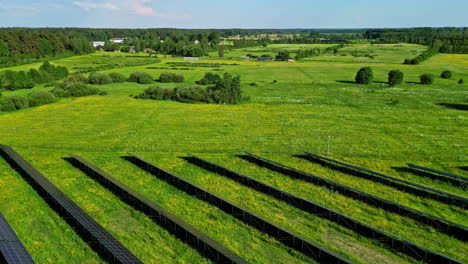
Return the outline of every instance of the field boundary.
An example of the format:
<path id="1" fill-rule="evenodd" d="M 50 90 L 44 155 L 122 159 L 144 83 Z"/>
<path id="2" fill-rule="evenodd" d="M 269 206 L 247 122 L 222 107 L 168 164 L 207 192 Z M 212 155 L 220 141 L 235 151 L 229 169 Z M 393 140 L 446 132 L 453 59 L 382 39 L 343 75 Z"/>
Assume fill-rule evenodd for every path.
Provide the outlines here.
<path id="1" fill-rule="evenodd" d="M 405 254 L 416 259 L 428 262 L 432 261 L 436 261 L 440 263 L 457 263 L 459 262 L 439 253 L 382 230 L 347 216 L 323 206 L 314 203 L 282 190 L 251 178 L 247 176 L 234 171 L 194 155 L 188 154 L 192 158 L 198 160 L 188 162 L 208 170 L 230 178 L 258 191 L 266 194 L 291 205 L 303 211 L 307 212 L 336 223 L 357 233 L 364 236 L 375 240 L 394 250 Z"/>
<path id="2" fill-rule="evenodd" d="M 52 208 L 57 211 L 68 224 L 73 227 L 76 232 L 102 257 L 108 261 L 114 263 L 120 263 L 124 264 L 137 263 L 143 263 L 117 240 L 105 229 L 70 199 L 44 176 L 29 163 L 20 156 L 15 150 L 8 146 L 0 145 L 0 155 L 25 179 Z"/>
<path id="3" fill-rule="evenodd" d="M 144 213 L 161 225 L 170 232 L 186 243 L 198 250 L 200 253 L 216 263 L 228 263 L 245 264 L 249 263 L 227 248 L 173 214 L 169 212 L 112 176 L 92 164 L 79 156 L 75 155 L 70 155 L 72 158 L 68 161 L 99 183 L 122 199 L 122 200 L 136 209 Z"/>
<path id="4" fill-rule="evenodd" d="M 347 259 L 339 256 L 325 248 L 299 235 L 278 227 L 256 215 L 217 196 L 204 189 L 195 185 L 188 181 L 168 172 L 145 160 L 132 154 L 125 158 L 130 162 L 174 186 L 180 190 L 185 192 L 199 199 L 207 202 L 217 207 L 236 218 L 260 231 L 273 237 L 283 244 L 316 260 L 321 263 L 352 263 Z"/>
<path id="5" fill-rule="evenodd" d="M 35 263 L 30 255 L 4 216 L 0 212 L 0 263 L 13 264 L 19 263 L 24 264 L 33 264 Z"/>

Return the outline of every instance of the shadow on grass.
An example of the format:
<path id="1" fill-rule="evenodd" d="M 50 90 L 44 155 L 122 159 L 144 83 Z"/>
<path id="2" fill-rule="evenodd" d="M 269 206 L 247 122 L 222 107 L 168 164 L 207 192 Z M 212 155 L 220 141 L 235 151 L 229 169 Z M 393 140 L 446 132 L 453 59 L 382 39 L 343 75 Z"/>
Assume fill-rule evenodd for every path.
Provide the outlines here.
<path id="1" fill-rule="evenodd" d="M 356 82 L 354 81 L 341 80 L 337 80 L 336 82 L 341 83 L 356 84 Z"/>
<path id="2" fill-rule="evenodd" d="M 463 170 L 465 171 L 468 171 L 468 166 L 461 166 L 457 168 Z"/>
<path id="3" fill-rule="evenodd" d="M 465 183 L 459 180 L 454 179 L 441 176 L 411 168 L 405 167 L 391 167 L 396 171 L 406 173 L 411 173 L 411 174 L 419 176 L 441 181 L 450 183 L 451 184 L 458 187 L 465 188 L 467 187 Z"/>
<path id="4" fill-rule="evenodd" d="M 420 84 L 420 82 L 408 81 L 405 83 L 410 84 Z"/>
<path id="5" fill-rule="evenodd" d="M 452 109 L 464 111 L 468 111 L 468 105 L 462 104 L 445 103 L 441 103 L 437 104 L 437 105 Z"/>

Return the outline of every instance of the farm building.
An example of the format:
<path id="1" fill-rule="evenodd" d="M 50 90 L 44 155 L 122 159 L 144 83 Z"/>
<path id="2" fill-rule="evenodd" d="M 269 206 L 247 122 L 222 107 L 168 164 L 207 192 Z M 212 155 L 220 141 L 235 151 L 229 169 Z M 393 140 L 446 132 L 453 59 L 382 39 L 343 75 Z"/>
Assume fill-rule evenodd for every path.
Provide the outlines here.
<path id="1" fill-rule="evenodd" d="M 99 46 L 104 46 L 105 44 L 105 42 L 103 41 L 93 41 L 92 43 L 94 47 L 95 48 Z"/>
<path id="2" fill-rule="evenodd" d="M 194 43 L 195 44 L 197 45 L 201 43 L 199 40 L 195 40 Z"/>
<path id="3" fill-rule="evenodd" d="M 250 57 L 246 56 L 242 56 L 241 59 L 246 60 L 250 60 Z"/>
<path id="4" fill-rule="evenodd" d="M 258 57 L 258 61 L 275 61 L 275 58 L 273 57 Z"/>
<path id="5" fill-rule="evenodd" d="M 113 43 L 120 43 L 118 44 L 124 43 L 125 38 L 124 40 L 124 38 L 114 38 L 109 40 Z"/>
<path id="6" fill-rule="evenodd" d="M 293 59 L 289 59 L 288 62 L 297 62 Z"/>
<path id="7" fill-rule="evenodd" d="M 197 57 L 184 57 L 184 61 L 198 61 L 201 60 Z"/>

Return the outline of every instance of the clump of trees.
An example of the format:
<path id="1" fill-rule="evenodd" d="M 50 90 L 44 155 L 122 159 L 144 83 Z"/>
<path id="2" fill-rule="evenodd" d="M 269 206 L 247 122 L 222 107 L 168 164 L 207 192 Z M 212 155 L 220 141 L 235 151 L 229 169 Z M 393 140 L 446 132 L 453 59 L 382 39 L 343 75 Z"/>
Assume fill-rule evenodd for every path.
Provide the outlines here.
<path id="1" fill-rule="evenodd" d="M 319 56 L 321 52 L 320 48 L 314 48 L 310 49 L 300 49 L 297 51 L 295 59 L 298 60 L 308 57 L 317 56 Z"/>
<path id="2" fill-rule="evenodd" d="M 134 82 L 142 84 L 149 84 L 153 82 L 153 79 L 148 73 L 144 72 L 133 72 L 128 79 L 129 82 Z"/>
<path id="3" fill-rule="evenodd" d="M 184 82 L 184 76 L 180 74 L 173 73 L 167 72 L 165 72 L 161 74 L 158 80 L 159 82 L 164 83 L 177 83 Z"/>
<path id="4" fill-rule="evenodd" d="M 236 104 L 242 101 L 241 81 L 239 76 L 233 76 L 229 73 L 225 73 L 224 76 L 212 77 L 212 79 L 217 81 L 213 85 L 206 88 L 199 86 L 179 87 L 172 89 L 166 89 L 158 87 L 149 87 L 141 94 L 135 97 L 141 99 L 166 100 L 171 100 L 186 103 L 204 103 L 227 104 Z"/>
<path id="5" fill-rule="evenodd" d="M 55 88 L 51 91 L 56 97 L 79 97 L 91 95 L 100 94 L 101 90 L 95 87 L 92 87 L 83 83 L 69 83 L 65 82 L 63 83 L 57 84 Z"/>
<path id="6" fill-rule="evenodd" d="M 369 67 L 362 67 L 357 73 L 355 80 L 357 84 L 370 84 L 373 82 L 373 78 L 374 78 L 372 69 Z"/>
<path id="7" fill-rule="evenodd" d="M 452 72 L 447 70 L 445 72 L 444 70 L 441 74 L 441 78 L 448 79 L 450 79 L 452 76 Z"/>
<path id="8" fill-rule="evenodd" d="M 419 64 L 440 52 L 438 47 L 434 47 L 429 49 L 416 57 L 412 59 L 405 59 L 404 64 L 408 64 L 415 65 Z"/>
<path id="9" fill-rule="evenodd" d="M 276 60 L 279 61 L 288 61 L 290 58 L 290 53 L 287 51 L 280 51 L 276 56 Z"/>
<path id="10" fill-rule="evenodd" d="M 24 71 L 14 71 L 8 70 L 4 71 L 0 77 L 0 87 L 6 90 L 10 90 L 27 89 L 33 88 L 37 84 L 41 84 L 58 80 L 62 79 L 68 76 L 69 72 L 67 68 L 62 66 L 55 66 L 50 63 L 46 61 L 37 69 L 30 69 L 28 72 Z"/>
<path id="11" fill-rule="evenodd" d="M 100 85 L 109 84 L 113 83 L 113 79 L 111 78 L 109 74 L 93 72 L 89 76 L 89 80 L 88 80 L 90 84 L 95 84 Z"/>
<path id="12" fill-rule="evenodd" d="M 196 84 L 201 85 L 212 85 L 219 81 L 221 77 L 219 75 L 209 72 L 205 74 L 203 78 L 197 81 L 196 80 Z"/>
<path id="13" fill-rule="evenodd" d="M 388 73 L 388 83 L 390 87 L 393 87 L 402 83 L 404 78 L 404 73 L 398 70 L 393 70 Z"/>
<path id="14" fill-rule="evenodd" d="M 123 74 L 117 73 L 110 73 L 109 75 L 112 80 L 113 83 L 122 83 L 126 81 L 127 79 Z"/>
<path id="15" fill-rule="evenodd" d="M 422 74 L 420 77 L 420 83 L 423 84 L 431 84 L 433 83 L 435 78 L 434 75 L 430 74 Z"/>
<path id="16" fill-rule="evenodd" d="M 56 98 L 52 93 L 44 91 L 36 91 L 31 93 L 26 96 L 20 95 L 14 95 L 6 97 L 0 97 L 0 111 L 14 111 L 24 109 L 30 107 L 34 107 L 52 103 L 56 102 Z"/>

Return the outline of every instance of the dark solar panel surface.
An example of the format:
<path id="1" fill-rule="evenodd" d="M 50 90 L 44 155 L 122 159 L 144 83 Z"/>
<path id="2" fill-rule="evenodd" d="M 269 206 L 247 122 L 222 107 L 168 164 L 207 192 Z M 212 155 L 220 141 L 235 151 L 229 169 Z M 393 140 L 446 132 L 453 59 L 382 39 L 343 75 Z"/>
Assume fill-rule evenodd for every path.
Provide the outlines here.
<path id="1" fill-rule="evenodd" d="M 95 174 L 102 178 L 99 180 L 104 180 L 111 184 L 113 188 L 117 188 L 122 192 L 129 196 L 133 197 L 136 200 L 133 202 L 138 202 L 140 208 L 152 208 L 151 212 L 154 214 L 158 214 L 159 217 L 165 218 L 166 221 L 170 221 L 174 226 L 175 228 L 184 230 L 202 243 L 204 244 L 206 250 L 211 250 L 218 254 L 224 256 L 223 261 L 225 263 L 249 263 L 239 256 L 219 243 L 178 217 L 164 209 L 139 193 L 129 187 L 117 179 L 80 157 L 75 155 L 71 155 L 75 160 L 79 162 L 80 166 L 84 166 L 88 171 L 90 170 Z"/>
<path id="2" fill-rule="evenodd" d="M 438 259 L 454 263 L 458 262 L 436 252 L 426 248 L 407 240 L 372 226 L 322 206 L 301 198 L 297 196 L 261 182 L 212 162 L 190 154 L 187 155 L 200 160 L 209 166 L 218 167 L 229 172 L 237 175 L 247 181 L 254 182 L 263 190 L 268 193 L 287 202 L 291 201 L 294 206 L 300 209 L 308 208 L 307 212 L 315 212 L 330 220 L 333 220 L 345 227 L 354 230 L 363 235 L 367 235 L 383 242 L 389 242 L 390 245 L 395 246 L 395 249 L 402 248 L 406 250 L 411 249 L 420 252 L 412 257 L 420 256 L 421 260 Z M 303 174 L 308 174 L 298 170 L 264 158 L 248 153 L 247 154 L 249 155 L 289 169 L 294 170 Z M 318 177 L 312 175 L 310 177 Z"/>
<path id="3" fill-rule="evenodd" d="M 458 179 L 456 180 L 468 181 L 468 178 L 444 172 L 428 168 L 416 165 L 409 163 L 407 163 L 408 166 L 412 168 L 418 169 L 424 171 L 433 173 L 445 176 L 451 178 Z"/>
<path id="4" fill-rule="evenodd" d="M 341 162 L 318 155 L 306 152 L 303 152 L 307 155 L 310 156 L 331 162 L 346 167 L 380 177 L 393 181 L 411 186 L 415 187 L 421 190 L 431 192 L 439 195 L 448 197 L 454 200 L 461 202 L 465 206 L 467 205 L 468 199 L 452 194 L 431 188 L 417 184 L 407 181 L 386 175 L 366 169 L 355 166 Z"/>
<path id="5" fill-rule="evenodd" d="M 26 264 L 30 264 L 34 263 L 34 262 L 29 254 L 18 238 L 13 230 L 9 225 L 7 221 L 0 212 L 0 254 L 3 256 L 0 256 L 0 262 L 2 262 L 1 258 L 3 257 L 4 261 L 9 264 L 11 263 Z"/>
<path id="6" fill-rule="evenodd" d="M 107 252 L 116 263 L 143 263 L 119 242 L 108 232 L 63 193 L 38 171 L 9 146 L 0 145 L 0 149 L 11 164 L 18 168 L 38 185 L 43 191 L 49 195 L 53 203 L 59 205 L 62 210 L 64 210 L 67 216 L 71 217 L 78 226 L 83 229 L 92 237 L 92 241 L 99 243 L 100 247 Z"/>

